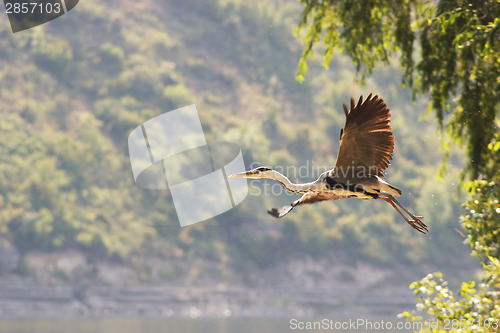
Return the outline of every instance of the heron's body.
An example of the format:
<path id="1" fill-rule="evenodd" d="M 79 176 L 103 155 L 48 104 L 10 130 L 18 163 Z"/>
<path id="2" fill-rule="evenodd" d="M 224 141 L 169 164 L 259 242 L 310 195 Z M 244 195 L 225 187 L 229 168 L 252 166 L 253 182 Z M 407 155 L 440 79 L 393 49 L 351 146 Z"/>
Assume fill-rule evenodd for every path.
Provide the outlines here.
<path id="1" fill-rule="evenodd" d="M 309 194 L 320 193 L 341 196 L 346 198 L 353 197 L 364 199 L 371 199 L 377 196 L 379 193 L 384 192 L 397 196 L 401 195 L 401 191 L 392 186 L 376 175 L 365 177 L 343 177 L 335 175 L 332 171 L 323 172 L 314 182 L 299 184 L 292 183 L 287 177 L 276 171 L 270 170 L 273 174 L 270 178 L 281 182 L 288 191 L 294 193 L 311 193 Z"/>
<path id="2" fill-rule="evenodd" d="M 260 178 L 273 179 L 281 183 L 289 192 L 298 193 L 303 193 L 302 197 L 289 205 L 278 209 L 274 208 L 267 212 L 276 217 L 283 217 L 296 206 L 302 204 L 328 200 L 336 200 L 349 198 L 370 199 L 381 199 L 391 204 L 407 223 L 417 230 L 424 233 L 428 230 L 426 225 L 421 221 L 422 217 L 414 215 L 399 203 L 393 196 L 400 196 L 402 192 L 385 181 L 383 171 L 388 167 L 391 160 L 394 147 L 394 138 L 390 125 L 390 112 L 383 100 L 370 94 L 364 102 L 361 96 L 356 106 L 352 97 L 350 110 L 344 103 L 344 109 L 346 116 L 346 126 L 341 130 L 339 151 L 335 167 L 331 170 L 323 173 L 314 181 L 310 183 L 298 184 L 292 183 L 287 177 L 276 171 L 266 167 L 260 167 L 250 171 L 235 175 L 231 177 Z"/>

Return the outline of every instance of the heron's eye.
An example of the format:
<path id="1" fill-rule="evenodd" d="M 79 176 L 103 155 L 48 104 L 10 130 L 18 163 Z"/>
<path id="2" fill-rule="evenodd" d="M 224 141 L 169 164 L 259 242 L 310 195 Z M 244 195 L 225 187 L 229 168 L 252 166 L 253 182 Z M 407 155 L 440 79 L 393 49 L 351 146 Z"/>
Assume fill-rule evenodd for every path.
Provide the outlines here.
<path id="1" fill-rule="evenodd" d="M 257 170 L 262 172 L 265 171 L 270 171 L 271 169 L 267 167 L 258 167 Z"/>

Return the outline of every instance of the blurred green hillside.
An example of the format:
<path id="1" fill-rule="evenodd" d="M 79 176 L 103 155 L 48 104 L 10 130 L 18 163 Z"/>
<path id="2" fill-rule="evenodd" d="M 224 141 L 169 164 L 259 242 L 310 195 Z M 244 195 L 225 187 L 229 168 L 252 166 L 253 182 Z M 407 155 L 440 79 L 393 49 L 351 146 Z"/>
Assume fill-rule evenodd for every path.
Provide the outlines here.
<path id="1" fill-rule="evenodd" d="M 418 99 L 413 103 L 411 92 L 400 88 L 401 74 L 397 66 L 380 69 L 362 88 L 354 80 L 355 70 L 348 59 L 336 54 L 328 72 L 312 62 L 305 83 L 298 83 L 295 74 L 302 47 L 300 39 L 293 37 L 300 10 L 299 3 L 283 0 L 247 2 L 238 0 L 126 1 L 83 1 L 71 12 L 48 24 L 13 35 L 6 19 L 0 26 L 0 241 L 13 243 L 21 253 L 75 249 L 83 251 L 89 262 L 104 259 L 140 268 L 143 259 L 153 255 L 163 258 L 159 269 L 166 279 L 181 271 L 192 277 L 205 274 L 196 264 L 210 263 L 210 274 L 226 277 L 228 270 L 238 270 L 244 277 L 282 261 L 303 257 L 328 258 L 334 264 L 354 264 L 360 261 L 388 267 L 400 267 L 421 275 L 435 269 L 455 271 L 475 267 L 462 238 L 456 229 L 460 212 L 457 188 L 461 166 L 453 156 L 449 160 L 444 182 L 437 179 L 442 156 L 434 122 L 425 120 L 425 101 Z M 144 191 L 134 184 L 128 156 L 127 138 L 130 131 L 152 117 L 185 105 L 196 104 L 208 141 L 229 141 L 241 146 L 247 167 L 258 164 L 285 168 L 289 166 L 309 166 L 307 177 L 300 177 L 289 169 L 292 181 L 310 181 L 335 163 L 340 128 L 345 124 L 342 103 L 372 92 L 382 97 L 391 110 L 396 143 L 394 160 L 388 171 L 388 180 L 404 192 L 400 202 L 424 218 L 431 231 L 428 236 L 417 234 L 386 202 L 347 200 L 301 207 L 279 221 L 266 214 L 267 209 L 291 202 L 295 196 L 254 195 L 273 183 L 250 182 L 251 195 L 235 209 L 208 221 L 180 229 L 169 191 Z"/>

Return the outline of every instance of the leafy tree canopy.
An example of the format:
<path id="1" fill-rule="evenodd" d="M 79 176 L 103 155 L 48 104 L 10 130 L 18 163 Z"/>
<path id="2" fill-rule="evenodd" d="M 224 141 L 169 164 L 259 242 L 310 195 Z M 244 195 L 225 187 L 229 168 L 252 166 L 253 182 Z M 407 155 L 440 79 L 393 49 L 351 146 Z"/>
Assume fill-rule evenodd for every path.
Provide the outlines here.
<path id="1" fill-rule="evenodd" d="M 351 57 L 363 79 L 373 71 L 379 63 L 389 63 L 392 53 L 398 53 L 404 71 L 403 84 L 412 87 L 415 93 L 430 93 L 432 108 L 442 129 L 446 130 L 448 140 L 443 144 L 446 149 L 450 140 L 466 146 L 467 164 L 463 175 L 475 178 L 481 175 L 489 176 L 498 169 L 488 164 L 488 146 L 498 129 L 498 111 L 500 96 L 500 2 L 496 0 L 483 1 L 461 0 L 435 2 L 424 0 L 413 1 L 405 0 L 395 2 L 390 0 L 372 1 L 334 0 L 299 0 L 305 5 L 298 30 L 305 30 L 305 46 L 299 63 L 298 78 L 302 81 L 307 68 L 306 59 L 313 54 L 313 47 L 322 39 L 325 45 L 323 56 L 324 64 L 327 68 L 336 48 Z"/>

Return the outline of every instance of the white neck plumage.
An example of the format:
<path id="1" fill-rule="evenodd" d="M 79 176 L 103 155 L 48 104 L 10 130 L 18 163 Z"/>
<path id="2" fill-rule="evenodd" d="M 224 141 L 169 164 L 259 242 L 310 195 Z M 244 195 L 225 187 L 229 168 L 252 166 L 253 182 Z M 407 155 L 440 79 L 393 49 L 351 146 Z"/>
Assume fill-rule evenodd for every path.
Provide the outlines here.
<path id="1" fill-rule="evenodd" d="M 318 186 L 316 182 L 300 184 L 293 183 L 285 176 L 279 172 L 274 170 L 270 170 L 262 174 L 261 178 L 270 179 L 276 180 L 282 184 L 287 191 L 295 193 L 306 193 L 317 189 Z"/>

